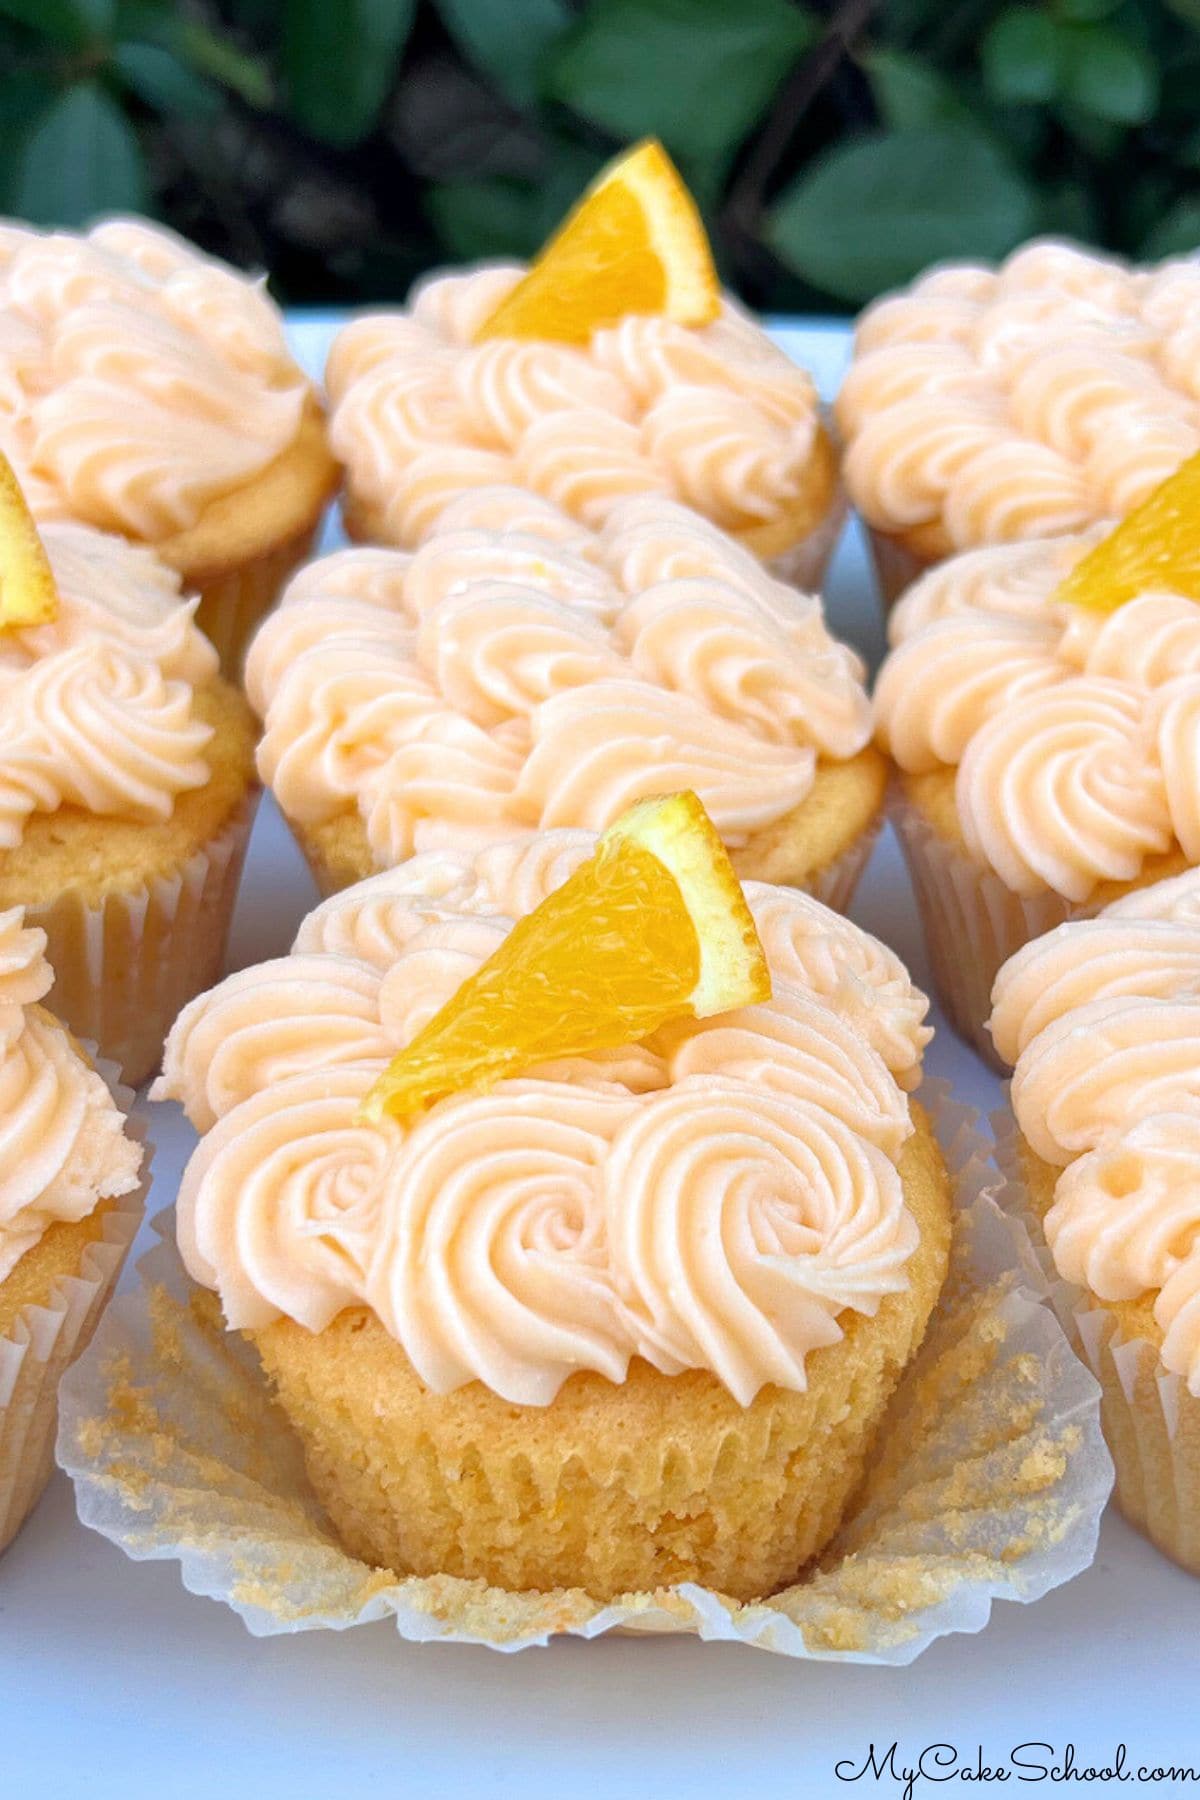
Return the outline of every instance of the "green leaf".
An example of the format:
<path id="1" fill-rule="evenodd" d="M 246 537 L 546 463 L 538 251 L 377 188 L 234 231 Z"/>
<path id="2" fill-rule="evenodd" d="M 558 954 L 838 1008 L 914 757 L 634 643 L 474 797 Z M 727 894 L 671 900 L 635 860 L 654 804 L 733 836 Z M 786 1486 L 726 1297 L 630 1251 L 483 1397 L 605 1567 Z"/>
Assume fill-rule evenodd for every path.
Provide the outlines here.
<path id="1" fill-rule="evenodd" d="M 1125 126 L 1143 123 L 1153 116 L 1159 95 L 1159 72 L 1153 57 L 1142 47 L 1110 27 L 1100 25 L 1075 27 L 1063 32 L 1062 67 L 1062 93 L 1065 101 L 1097 119 Z"/>
<path id="2" fill-rule="evenodd" d="M 136 135 L 113 100 L 95 82 L 82 82 L 62 92 L 45 110 L 24 143 L 14 184 L 16 210 L 35 224 L 78 228 L 99 213 L 145 210 L 147 190 L 142 153 Z"/>
<path id="3" fill-rule="evenodd" d="M 154 44 L 131 43 L 116 45 L 112 57 L 112 69 L 119 81 L 147 105 L 164 114 L 195 118 L 210 118 L 220 111 L 223 102 L 220 90 L 177 58 L 172 52 Z"/>
<path id="4" fill-rule="evenodd" d="M 988 32 L 982 44 L 981 57 L 985 87 L 997 101 L 1019 104 L 1038 104 L 1050 101 L 1057 91 L 1059 78 L 1059 33 L 1052 18 L 1043 10 L 1032 7 L 1015 7 L 1002 14 Z"/>
<path id="5" fill-rule="evenodd" d="M 1119 9 L 1123 0 L 1054 0 L 1053 11 L 1063 21 L 1076 23 L 1083 22 L 1091 22 L 1108 17 Z"/>
<path id="6" fill-rule="evenodd" d="M 163 4 L 163 0 L 117 0 L 115 35 L 122 46 L 145 44 L 166 51 L 196 74 L 230 90 L 252 107 L 263 109 L 271 104 L 274 89 L 264 62 L 194 18 L 181 14 L 177 7 Z"/>
<path id="7" fill-rule="evenodd" d="M 875 48 L 858 59 L 871 86 L 872 95 L 884 126 L 894 129 L 906 129 L 962 120 L 968 116 L 968 109 L 950 82 L 923 61 L 899 51 Z"/>
<path id="8" fill-rule="evenodd" d="M 565 142 L 555 147 L 551 175 L 538 185 L 503 180 L 447 184 L 431 187 L 426 196 L 428 211 L 447 253 L 454 258 L 469 260 L 491 257 L 533 257 L 599 169 L 599 159 Z"/>
<path id="9" fill-rule="evenodd" d="M 814 164 L 785 194 L 768 217 L 767 240 L 783 262 L 809 282 L 844 301 L 859 303 L 908 280 L 933 261 L 964 257 L 999 258 L 1030 232 L 1036 215 L 1035 197 L 998 146 L 974 128 L 944 126 L 876 134 L 843 144 Z"/>
<path id="10" fill-rule="evenodd" d="M 546 51 L 563 35 L 574 17 L 564 0 L 505 0 L 502 6 L 494 0 L 437 0 L 438 10 L 448 30 L 467 59 L 486 75 L 499 91 L 519 107 L 529 107 L 537 98 L 539 70 Z"/>
<path id="11" fill-rule="evenodd" d="M 25 26 L 72 49 L 77 49 L 105 39 L 111 32 L 113 20 L 113 0 L 0 0 L 0 16 Z"/>
<path id="12" fill-rule="evenodd" d="M 550 95 L 623 141 L 655 134 L 681 159 L 712 163 L 727 159 L 758 120 L 776 88 L 803 50 L 815 41 L 819 29 L 811 15 L 785 0 L 595 0 L 561 51 L 551 61 L 547 84 Z"/>
<path id="13" fill-rule="evenodd" d="M 1139 246 L 1139 255 L 1147 260 L 1159 260 L 1173 256 L 1191 254 L 1200 248 L 1200 197 L 1186 196 L 1160 217 Z"/>
<path id="14" fill-rule="evenodd" d="M 349 147 L 368 135 L 394 82 L 400 58 L 412 24 L 416 0 L 287 0 L 284 18 L 283 62 L 293 117 L 308 131 L 332 146 Z"/>

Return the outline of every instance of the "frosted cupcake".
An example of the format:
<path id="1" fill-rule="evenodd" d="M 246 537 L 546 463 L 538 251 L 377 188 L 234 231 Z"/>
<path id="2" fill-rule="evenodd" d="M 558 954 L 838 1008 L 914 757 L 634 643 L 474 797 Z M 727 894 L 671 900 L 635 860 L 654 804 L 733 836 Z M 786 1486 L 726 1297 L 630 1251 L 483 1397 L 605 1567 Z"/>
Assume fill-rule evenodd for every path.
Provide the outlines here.
<path id="1" fill-rule="evenodd" d="M 659 146 L 646 143 L 606 169 L 529 271 L 516 263 L 437 273 L 418 284 L 405 311 L 365 315 L 349 324 L 334 341 L 325 375 L 332 405 L 330 440 L 346 472 L 345 520 L 352 537 L 413 548 L 423 541 L 451 499 L 469 489 L 509 484 L 531 489 L 591 530 L 603 527 L 617 503 L 632 496 L 663 496 L 693 507 L 790 582 L 817 584 L 843 519 L 835 456 L 812 382 L 735 302 L 721 294 L 695 205 Z"/>
<path id="2" fill-rule="evenodd" d="M 884 595 L 891 600 L 925 568 L 961 550 L 1084 531 L 1100 520 L 1124 516 L 1200 445 L 1200 366 L 1195 325 L 1200 301 L 1200 261 L 1180 260 L 1140 269 L 1051 240 L 1019 249 L 996 269 L 970 264 L 947 264 L 867 309 L 857 327 L 853 362 L 835 408 L 845 447 L 844 478 L 852 500 L 871 530 Z"/>
<path id="3" fill-rule="evenodd" d="M 916 582 L 890 616 L 891 649 L 874 691 L 880 742 L 899 769 L 895 817 L 916 890 L 939 997 L 956 1029 L 987 1056 L 991 985 L 1001 965 L 1029 939 L 1200 860 L 1200 606 L 1170 587 L 1170 572 L 1107 615 L 1059 598 L 1060 584 L 1101 537 L 1096 533 L 974 551 L 951 559 Z"/>
<path id="4" fill-rule="evenodd" d="M 1003 1137 L 1010 1204 L 1027 1211 L 1062 1283 L 1062 1306 L 1073 1325 L 1077 1345 L 1102 1385 L 1105 1434 L 1116 1465 L 1118 1497 L 1124 1513 L 1166 1553 L 1200 1575 L 1200 871 L 1191 871 L 1112 904 L 1094 919 L 1067 923 L 1018 954 L 998 974 L 991 1027 L 1000 1056 L 1015 1066 L 1011 1094 L 1016 1126 Z"/>
<path id="5" fill-rule="evenodd" d="M 229 1328 L 248 1332 L 303 1444 L 314 1487 L 347 1548 L 370 1563 L 400 1571 L 458 1574 L 512 1589 L 576 1587 L 598 1598 L 693 1579 L 745 1599 L 785 1583 L 828 1540 L 861 1473 L 883 1406 L 921 1337 L 945 1271 L 950 1225 L 946 1173 L 924 1117 L 907 1098 L 919 1077 L 926 1004 L 887 948 L 803 894 L 752 883 L 744 891 L 775 985 L 770 1002 L 702 1020 L 681 1019 L 639 1043 L 540 1065 L 485 1092 L 456 1092 L 408 1125 L 359 1113 L 394 1050 L 408 1043 L 508 939 L 514 920 L 563 888 L 596 849 L 590 833 L 562 831 L 469 853 L 428 853 L 327 901 L 303 924 L 291 956 L 233 977 L 185 1010 L 173 1032 L 157 1093 L 180 1098 L 203 1137 L 180 1189 L 178 1239 L 191 1275 L 218 1296 Z"/>
<path id="6" fill-rule="evenodd" d="M 69 1364 L 86 1345 L 116 1279 L 140 1218 L 143 1193 L 141 1146 L 127 1133 L 118 1095 L 91 1066 L 63 1027 L 40 1007 L 54 977 L 44 959 L 45 935 L 24 925 L 19 909 L 0 910 L 0 1551 L 7 1547 L 42 1491 L 52 1467 L 58 1381 Z"/>
<path id="7" fill-rule="evenodd" d="M 337 479 L 315 393 L 286 348 L 280 316 L 261 287 L 160 228 L 135 219 L 112 219 L 79 237 L 0 222 L 0 448 L 13 464 L 38 521 L 73 519 L 151 546 L 201 598 L 199 623 L 218 649 L 226 672 L 236 676 L 246 636 L 307 550 Z"/>
<path id="8" fill-rule="evenodd" d="M 79 1036 L 95 1042 L 134 1084 L 156 1069 L 166 1031 L 182 1003 L 219 974 L 255 797 L 253 720 L 241 694 L 217 676 L 217 655 L 193 622 L 197 602 L 180 597 L 178 575 L 146 549 L 75 523 L 50 523 L 40 530 L 57 614 L 42 624 L 0 626 L 0 908 L 24 906 L 27 922 L 45 931 L 56 981 L 49 1003 Z M 5 569 L 4 595 L 17 577 Z"/>
<path id="9" fill-rule="evenodd" d="M 363 548 L 334 554 L 300 571 L 250 649 L 246 691 L 265 722 L 259 762 L 325 893 L 420 852 L 563 825 L 601 830 L 639 796 L 688 786 L 698 793 L 745 875 L 805 887 L 837 907 L 847 903 L 872 842 L 884 794 L 884 761 L 870 745 L 871 717 L 858 659 L 828 635 L 818 600 L 785 587 L 708 522 L 663 498 L 621 501 L 599 533 L 587 530 L 546 499 L 504 488 L 474 490 L 447 506 L 429 540 L 415 553 Z"/>

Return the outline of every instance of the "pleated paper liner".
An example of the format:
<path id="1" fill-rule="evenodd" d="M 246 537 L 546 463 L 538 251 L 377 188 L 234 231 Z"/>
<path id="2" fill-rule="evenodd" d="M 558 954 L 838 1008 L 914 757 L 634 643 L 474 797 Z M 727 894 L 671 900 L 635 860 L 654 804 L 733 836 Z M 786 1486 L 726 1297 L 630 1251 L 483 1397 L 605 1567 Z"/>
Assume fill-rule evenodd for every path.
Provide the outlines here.
<path id="1" fill-rule="evenodd" d="M 995 1071 L 1007 1075 L 1008 1067 L 999 1059 L 986 1026 L 991 1012 L 991 992 L 998 970 L 1023 945 L 1069 919 L 1086 917 L 1097 911 L 1101 902 L 1076 904 L 1051 891 L 1025 898 L 1013 893 L 992 870 L 976 861 L 961 847 L 940 835 L 895 784 L 887 804 L 909 869 L 921 917 L 935 993 L 951 1025 Z"/>
<path id="2" fill-rule="evenodd" d="M 222 676 L 240 686 L 246 649 L 260 622 L 272 608 L 290 577 L 309 556 L 320 524 L 319 518 L 296 535 L 247 562 L 195 582 L 200 602 L 195 621 L 219 654 Z"/>
<path id="3" fill-rule="evenodd" d="M 919 557 L 897 538 L 868 527 L 867 537 L 885 615 L 910 586 L 936 564 Z"/>
<path id="4" fill-rule="evenodd" d="M 1182 1379 L 1164 1368 L 1156 1344 L 1125 1334 L 1112 1311 L 1058 1274 L 1020 1169 L 1020 1129 L 1007 1111 L 993 1120 L 1003 1185 L 996 1196 L 1008 1215 L 1023 1226 L 1036 1273 L 1044 1282 L 1065 1332 L 1101 1387 L 1101 1419 L 1115 1466 L 1117 1502 L 1128 1520 L 1166 1555 L 1200 1576 L 1200 1398 L 1192 1395 Z"/>
<path id="5" fill-rule="evenodd" d="M 10 1544 L 40 1496 L 53 1470 L 59 1383 L 70 1365 L 88 1344 L 114 1288 L 144 1213 L 150 1175 L 150 1155 L 143 1121 L 129 1118 L 125 1129 L 143 1145 L 144 1155 L 138 1189 L 107 1204 L 100 1237 L 85 1247 L 77 1274 L 58 1280 L 46 1305 L 25 1306 L 7 1333 L 0 1336 L 0 1554 Z M 134 1094 L 119 1083 L 115 1065 L 96 1058 L 94 1066 L 104 1078 L 122 1112 L 127 1114 Z"/>
<path id="6" fill-rule="evenodd" d="M 1044 1295 L 1022 1229 L 1006 1219 L 983 1190 L 994 1175 L 973 1117 L 931 1083 L 926 1092 L 962 1205 L 947 1286 L 922 1349 L 902 1382 L 881 1437 L 873 1471 L 830 1548 L 796 1585 L 747 1606 L 690 1583 L 601 1605 L 578 1590 L 513 1593 L 450 1577 L 405 1577 L 358 1562 L 341 1548 L 307 1483 L 301 1447 L 269 1395 L 255 1356 L 240 1335 L 223 1331 L 216 1305 L 189 1282 L 174 1246 L 171 1216 L 158 1221 L 164 1241 L 141 1262 L 141 1289 L 117 1301 L 64 1387 L 58 1458 L 75 1481 L 80 1517 L 135 1559 L 177 1559 L 188 1590 L 222 1600 L 258 1635 L 345 1627 L 391 1617 L 402 1637 L 520 1649 L 564 1633 L 590 1638 L 613 1630 L 692 1633 L 804 1658 L 906 1664 L 944 1633 L 981 1629 L 996 1598 L 1030 1602 L 1089 1565 L 1112 1476 L 1100 1429 L 1097 1385 L 1073 1354 Z"/>
<path id="7" fill-rule="evenodd" d="M 25 924 L 43 928 L 55 981 L 46 1004 L 80 1038 L 97 1044 L 101 1055 L 114 1061 L 131 1087 L 141 1084 L 158 1066 L 165 1036 L 184 1003 L 219 980 L 246 848 L 259 796 L 254 789 L 213 839 L 196 851 L 178 871 L 131 891 L 114 892 L 92 905 L 69 891 L 52 901 L 25 907 Z"/>

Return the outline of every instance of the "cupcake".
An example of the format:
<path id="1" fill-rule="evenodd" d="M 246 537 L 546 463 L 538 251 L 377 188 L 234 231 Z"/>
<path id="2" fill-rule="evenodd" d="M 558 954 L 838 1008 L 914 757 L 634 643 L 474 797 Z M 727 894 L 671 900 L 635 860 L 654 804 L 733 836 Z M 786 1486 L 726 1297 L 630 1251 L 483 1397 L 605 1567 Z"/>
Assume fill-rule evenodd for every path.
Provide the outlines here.
<path id="1" fill-rule="evenodd" d="M 433 274 L 418 284 L 404 311 L 363 315 L 342 329 L 332 347 L 325 375 L 331 402 L 330 442 L 346 474 L 345 520 L 352 537 L 411 549 L 423 542 L 449 502 L 466 490 L 510 484 L 534 491 L 590 530 L 603 527 L 617 503 L 632 496 L 663 496 L 697 510 L 788 581 L 818 583 L 843 521 L 836 457 L 812 381 L 735 301 L 722 295 L 695 207 L 659 146 L 643 145 L 608 169 L 531 268 L 506 263 Z M 663 281 L 638 293 L 652 256 L 662 258 Z M 639 224 L 651 243 L 638 244 Z"/>
<path id="2" fill-rule="evenodd" d="M 1002 1134 L 1009 1204 L 1025 1212 L 1061 1283 L 1060 1301 L 1080 1351 L 1102 1386 L 1102 1415 L 1123 1512 L 1165 1553 L 1200 1575 L 1200 871 L 1193 870 L 1109 905 L 1095 918 L 1068 922 L 1020 952 L 998 973 L 991 1027 L 1000 1056 L 1014 1067 L 1011 1096 L 1015 1124 Z"/>
<path id="3" fill-rule="evenodd" d="M 76 523 L 43 524 L 40 538 L 53 580 L 55 616 L 40 624 L 0 626 L 0 908 L 24 907 L 27 923 L 44 931 L 56 980 L 49 1003 L 78 1036 L 93 1041 L 133 1085 L 157 1068 L 166 1031 L 182 1004 L 219 975 L 255 798 L 253 719 L 241 694 L 217 675 L 217 655 L 193 622 L 197 602 L 180 598 L 179 576 L 148 549 Z"/>
<path id="4" fill-rule="evenodd" d="M 198 622 L 218 649 L 226 673 L 235 679 L 245 639 L 293 568 L 305 557 L 337 478 L 317 397 L 285 346 L 281 318 L 261 287 L 158 227 L 136 219 L 111 219 L 80 237 L 0 222 L 0 448 L 13 464 L 38 521 L 73 519 L 152 547 L 201 599 Z"/>
<path id="5" fill-rule="evenodd" d="M 448 504 L 427 541 L 414 553 L 361 547 L 332 555 L 301 570 L 248 653 L 246 691 L 265 724 L 258 760 L 325 893 L 421 852 L 562 826 L 602 830 L 636 797 L 686 786 L 697 792 L 746 876 L 803 887 L 839 908 L 847 903 L 870 849 L 885 793 L 885 762 L 869 743 L 871 719 L 858 658 L 828 635 L 818 600 L 785 587 L 714 525 L 661 496 L 622 500 L 599 531 L 589 530 L 541 495 L 509 488 L 477 488 Z"/>
<path id="6" fill-rule="evenodd" d="M 142 1148 L 127 1131 L 118 1094 L 105 1082 L 64 1028 L 39 1005 L 52 983 L 42 931 L 25 926 L 19 909 L 0 910 L 0 1551 L 7 1547 L 38 1498 L 52 1470 L 58 1379 L 87 1342 L 110 1293 L 142 1213 Z"/>
<path id="7" fill-rule="evenodd" d="M 1195 321 L 1200 303 L 1200 261 L 1188 259 L 1139 268 L 1059 242 L 1040 241 L 1021 248 L 996 269 L 966 263 L 942 266 L 865 310 L 856 330 L 853 361 L 836 404 L 836 419 L 845 444 L 844 481 L 872 536 L 882 589 L 889 602 L 926 568 L 959 551 L 1086 530 L 1100 520 L 1124 516 L 1200 444 L 1200 374 Z"/>
<path id="8" fill-rule="evenodd" d="M 512 1590 L 574 1588 L 601 1600 L 692 1579 L 744 1599 L 784 1584 L 828 1541 L 860 1477 L 887 1399 L 920 1341 L 946 1269 L 951 1210 L 945 1168 L 924 1116 L 908 1098 L 919 1077 L 926 1005 L 890 951 L 804 894 L 749 882 L 743 896 L 774 983 L 770 1001 L 703 1019 L 681 1017 L 637 1043 L 545 1062 L 484 1091 L 457 1091 L 407 1123 L 372 1115 L 368 1100 L 394 1052 L 439 1019 L 521 922 L 526 947 L 548 894 L 559 904 L 596 848 L 591 833 L 564 830 L 467 852 L 427 852 L 323 903 L 303 924 L 290 956 L 235 976 L 185 1009 L 172 1033 L 156 1097 L 178 1097 L 203 1138 L 182 1179 L 177 1235 L 190 1275 L 216 1295 L 229 1329 L 247 1333 L 301 1442 L 314 1489 L 346 1548 L 381 1569 L 463 1576 Z"/>
<path id="9" fill-rule="evenodd" d="M 893 812 L 918 899 L 938 997 L 955 1029 L 991 1060 L 994 1053 L 985 1028 L 996 971 L 1028 940 L 1200 861 L 1200 606 L 1173 588 L 1168 567 L 1108 614 L 1064 599 L 1062 585 L 1090 550 L 1106 553 L 1106 541 L 1092 533 L 981 549 L 952 558 L 920 579 L 893 610 L 889 623 L 892 646 L 874 690 L 878 740 L 898 769 Z"/>

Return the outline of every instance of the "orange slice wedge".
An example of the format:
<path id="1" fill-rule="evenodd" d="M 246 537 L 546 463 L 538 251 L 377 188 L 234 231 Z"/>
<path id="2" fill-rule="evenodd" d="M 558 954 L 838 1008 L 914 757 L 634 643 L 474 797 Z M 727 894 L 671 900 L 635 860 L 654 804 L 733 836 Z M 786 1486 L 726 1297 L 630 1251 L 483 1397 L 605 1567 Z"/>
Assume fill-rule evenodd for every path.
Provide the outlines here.
<path id="1" fill-rule="evenodd" d="M 699 212 L 679 173 L 658 141 L 648 140 L 622 155 L 601 172 L 519 282 L 477 332 L 476 341 L 498 337 L 532 338 L 585 345 L 596 330 L 615 325 L 628 314 L 657 314 L 687 326 L 709 323 L 720 311 L 720 284 Z"/>
<path id="2" fill-rule="evenodd" d="M 1200 452 L 1187 460 L 1102 540 L 1074 568 L 1057 589 L 1055 599 L 1107 614 L 1149 590 L 1166 590 L 1200 602 Z"/>
<path id="3" fill-rule="evenodd" d="M 517 922 L 503 943 L 391 1063 L 364 1101 L 363 1118 L 407 1120 L 446 1095 L 483 1088 L 544 1063 L 635 1043 L 674 1018 L 707 1016 L 770 998 L 770 976 L 757 930 L 727 853 L 697 796 L 690 791 L 636 803 L 602 836 L 594 855 L 531 913 Z"/>
<path id="4" fill-rule="evenodd" d="M 47 555 L 15 474 L 8 460 L 0 452 L 0 628 L 32 626 L 52 622 L 58 615 L 59 597 Z"/>

